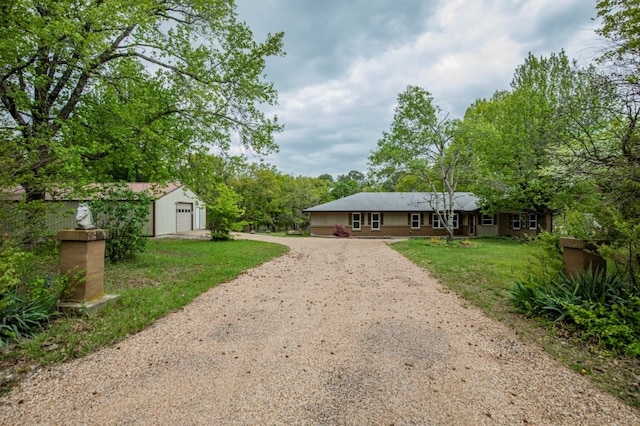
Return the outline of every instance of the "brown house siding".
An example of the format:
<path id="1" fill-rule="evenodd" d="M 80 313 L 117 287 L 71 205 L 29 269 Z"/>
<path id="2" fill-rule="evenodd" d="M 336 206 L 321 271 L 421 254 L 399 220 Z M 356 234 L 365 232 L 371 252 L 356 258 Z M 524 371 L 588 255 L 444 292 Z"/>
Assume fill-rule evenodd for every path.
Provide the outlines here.
<path id="1" fill-rule="evenodd" d="M 313 212 L 311 218 L 310 235 L 327 236 L 332 235 L 336 224 L 346 225 L 351 231 L 352 236 L 357 237 L 428 237 L 435 236 L 444 238 L 447 234 L 445 229 L 433 229 L 431 221 L 431 212 L 425 212 L 421 213 L 420 229 L 411 229 L 410 213 L 404 212 L 372 212 L 381 214 L 381 225 L 379 230 L 372 230 L 370 212 L 354 212 L 361 214 L 361 230 L 352 230 L 352 212 Z M 455 236 L 468 236 L 468 214 L 460 212 L 461 226 L 453 232 Z"/>
<path id="2" fill-rule="evenodd" d="M 537 214 L 537 227 L 534 229 L 529 229 L 528 214 L 524 213 L 521 214 L 522 220 L 520 229 L 514 229 L 513 230 L 511 216 L 518 213 L 500 213 L 498 216 L 498 227 L 500 236 L 522 237 L 529 236 L 533 236 L 537 235 L 539 228 L 544 225 L 541 221 L 541 216 Z"/>

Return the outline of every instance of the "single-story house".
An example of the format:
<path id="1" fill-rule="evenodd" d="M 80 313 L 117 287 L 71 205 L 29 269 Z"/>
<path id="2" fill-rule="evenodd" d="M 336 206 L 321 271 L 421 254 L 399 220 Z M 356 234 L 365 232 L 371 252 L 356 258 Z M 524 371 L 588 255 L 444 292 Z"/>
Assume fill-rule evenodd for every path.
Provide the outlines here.
<path id="1" fill-rule="evenodd" d="M 193 230 L 206 230 L 206 204 L 195 193 L 185 186 L 179 183 L 170 183 L 163 186 L 151 183 L 136 182 L 124 184 L 136 193 L 148 193 L 153 199 L 149 206 L 149 212 L 143 233 L 148 236 L 157 236 L 178 233 Z M 80 201 L 89 201 L 90 199 L 81 199 L 71 196 L 58 195 L 54 197 L 47 193 L 45 201 L 50 201 L 61 209 L 53 208 L 45 221 L 49 231 L 54 232 L 64 229 L 72 229 L 76 227 L 75 212 Z M 21 187 L 11 191 L 9 198 L 18 199 L 23 196 L 24 191 Z"/>
<path id="2" fill-rule="evenodd" d="M 349 228 L 352 236 L 371 237 L 421 237 L 446 236 L 446 230 L 437 211 L 445 212 L 442 194 L 410 192 L 362 192 L 333 201 L 309 208 L 303 211 L 310 214 L 310 234 L 320 236 L 332 235 L 336 224 L 341 224 Z M 454 236 L 465 237 L 492 236 L 515 236 L 536 235 L 540 229 L 550 229 L 552 218 L 533 212 L 497 212 L 489 215 L 481 211 L 477 197 L 468 192 L 456 192 L 454 196 Z"/>

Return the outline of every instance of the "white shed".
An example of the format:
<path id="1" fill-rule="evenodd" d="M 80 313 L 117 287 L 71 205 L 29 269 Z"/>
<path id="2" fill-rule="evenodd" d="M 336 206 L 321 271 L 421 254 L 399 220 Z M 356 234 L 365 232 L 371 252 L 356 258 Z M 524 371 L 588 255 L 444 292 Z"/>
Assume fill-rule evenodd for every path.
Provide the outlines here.
<path id="1" fill-rule="evenodd" d="M 176 183 L 171 183 L 163 187 L 159 187 L 149 183 L 129 183 L 127 184 L 135 193 L 146 192 L 152 196 L 154 200 L 150 207 L 150 214 L 144 231 L 146 235 L 155 236 L 179 233 L 194 230 L 206 230 L 206 207 L 204 202 L 192 191 L 182 184 Z"/>
<path id="2" fill-rule="evenodd" d="M 125 184 L 136 193 L 141 193 L 145 192 L 151 196 L 153 200 L 149 206 L 149 215 L 143 231 L 146 236 L 156 236 L 180 233 L 195 230 L 206 230 L 206 206 L 203 200 L 185 186 L 179 183 L 172 183 L 162 186 L 158 184 L 143 182 Z M 53 197 L 47 193 L 46 200 L 52 202 L 46 220 L 49 231 L 54 232 L 75 227 L 75 211 L 80 200 L 72 196 L 68 197 L 62 196 Z M 23 197 L 24 191 L 20 186 L 9 193 L 8 199 L 18 200 Z"/>

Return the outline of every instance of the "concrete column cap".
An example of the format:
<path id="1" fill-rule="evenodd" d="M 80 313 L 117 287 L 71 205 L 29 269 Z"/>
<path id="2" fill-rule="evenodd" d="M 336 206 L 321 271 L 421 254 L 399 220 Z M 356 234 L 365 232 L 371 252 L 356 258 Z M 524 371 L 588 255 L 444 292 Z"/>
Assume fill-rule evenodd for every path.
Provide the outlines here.
<path id="1" fill-rule="evenodd" d="M 90 230 L 64 230 L 57 232 L 56 236 L 58 240 L 65 241 L 95 241 L 104 240 L 108 239 L 109 233 L 108 229 L 92 229 Z"/>

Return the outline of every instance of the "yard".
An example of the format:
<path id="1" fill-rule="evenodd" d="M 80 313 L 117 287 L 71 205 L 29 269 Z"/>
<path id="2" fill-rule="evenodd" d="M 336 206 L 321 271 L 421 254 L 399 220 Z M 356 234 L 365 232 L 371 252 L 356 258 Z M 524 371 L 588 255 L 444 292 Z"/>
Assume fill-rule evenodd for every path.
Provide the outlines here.
<path id="1" fill-rule="evenodd" d="M 80 357 L 120 340 L 146 327 L 155 320 L 186 305 L 199 295 L 217 284 L 230 280 L 248 269 L 280 255 L 289 250 L 285 246 L 253 241 L 242 241 L 214 242 L 193 240 L 163 240 L 149 240 L 146 251 L 138 255 L 134 262 L 122 262 L 116 265 L 107 265 L 105 272 L 105 291 L 109 294 L 120 294 L 116 304 L 108 307 L 98 316 L 64 316 L 56 319 L 48 330 L 17 346 L 10 347 L 0 352 L 0 394 L 4 393 L 18 380 L 20 375 L 36 367 Z"/>
<path id="2" fill-rule="evenodd" d="M 393 248 L 418 265 L 427 269 L 450 288 L 481 309 L 490 317 L 500 321 L 517 331 L 523 341 L 539 344 L 557 359 L 577 371 L 585 370 L 592 380 L 601 387 L 618 396 L 634 407 L 640 407 L 640 360 L 622 356 L 611 356 L 602 349 L 573 337 L 570 332 L 550 322 L 525 318 L 514 310 L 507 291 L 516 280 L 538 271 L 543 267 L 541 260 L 545 257 L 536 246 L 515 240 L 483 239 L 460 241 L 451 245 L 435 240 L 414 239 L 391 244 Z"/>
<path id="3" fill-rule="evenodd" d="M 230 280 L 245 270 L 287 252 L 286 246 L 242 240 L 219 243 L 188 240 L 151 240 L 145 253 L 138 256 L 136 261 L 106 267 L 105 283 L 107 292 L 120 294 L 117 304 L 95 317 L 62 317 L 53 322 L 50 330 L 19 346 L 3 351 L 0 360 L 1 391 L 6 391 L 25 373 L 36 367 L 81 357 L 102 347 L 107 346 L 141 330 L 157 319 L 188 304 L 198 295 L 219 283 Z M 478 306 L 490 317 L 500 321 L 516 331 L 523 341 L 539 344 L 555 357 L 577 371 L 585 370 L 587 375 L 601 387 L 617 395 L 633 406 L 640 407 L 639 379 L 640 364 L 638 359 L 609 356 L 594 346 L 571 337 L 568 332 L 551 323 L 527 319 L 515 312 L 506 292 L 516 280 L 540 269 L 539 254 L 534 246 L 511 240 L 480 239 L 447 244 L 440 240 L 414 239 L 390 244 L 393 248 L 418 265 L 423 267 L 470 303 Z"/>

